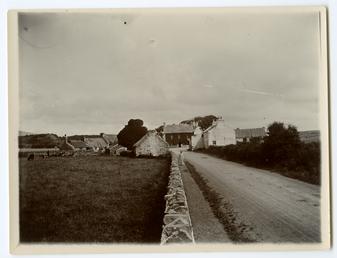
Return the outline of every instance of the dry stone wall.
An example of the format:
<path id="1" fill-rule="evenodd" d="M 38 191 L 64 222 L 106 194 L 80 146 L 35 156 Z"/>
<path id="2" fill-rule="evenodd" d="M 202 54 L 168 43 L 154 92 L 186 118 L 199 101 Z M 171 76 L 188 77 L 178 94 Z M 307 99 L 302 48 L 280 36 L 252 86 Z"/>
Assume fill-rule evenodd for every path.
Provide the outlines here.
<path id="1" fill-rule="evenodd" d="M 168 187 L 168 191 L 165 196 L 166 204 L 165 213 L 163 221 L 163 227 L 161 239 L 161 245 L 172 243 L 194 243 L 193 229 L 192 226 L 188 207 L 182 179 L 181 174 L 179 167 L 179 155 L 175 153 L 171 152 L 172 159 Z"/>

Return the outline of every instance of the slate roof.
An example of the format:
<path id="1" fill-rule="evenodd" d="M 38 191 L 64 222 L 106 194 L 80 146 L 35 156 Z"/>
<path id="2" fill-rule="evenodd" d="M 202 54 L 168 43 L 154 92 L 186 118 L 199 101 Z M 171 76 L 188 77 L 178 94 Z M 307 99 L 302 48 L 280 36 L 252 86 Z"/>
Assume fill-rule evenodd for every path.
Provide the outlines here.
<path id="1" fill-rule="evenodd" d="M 235 129 L 235 132 L 236 138 L 247 138 L 260 137 L 264 137 L 266 134 L 265 128 L 263 126 L 262 128 L 258 128 L 244 129 L 238 129 L 240 128 Z"/>
<path id="2" fill-rule="evenodd" d="M 175 133 L 194 133 L 194 129 L 192 125 L 186 124 L 173 124 L 171 125 L 165 125 L 163 131 L 164 134 Z"/>

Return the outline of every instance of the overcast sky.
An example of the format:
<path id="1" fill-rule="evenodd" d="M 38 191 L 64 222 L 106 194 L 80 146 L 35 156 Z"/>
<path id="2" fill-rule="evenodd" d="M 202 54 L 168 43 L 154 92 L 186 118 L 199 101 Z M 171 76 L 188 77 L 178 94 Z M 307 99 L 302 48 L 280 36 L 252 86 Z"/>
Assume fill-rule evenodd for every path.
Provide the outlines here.
<path id="1" fill-rule="evenodd" d="M 21 14 L 19 18 L 20 74 L 20 129 L 29 132 L 48 132 L 60 134 L 118 133 L 130 118 L 140 118 L 150 130 L 164 123 L 175 123 L 200 115 L 221 115 L 231 127 L 248 128 L 265 126 L 274 121 L 280 121 L 293 124 L 300 130 L 318 129 L 319 37 L 318 13 L 278 12 L 248 12 L 202 11 L 196 11 L 120 11 L 116 13 L 84 14 Z"/>

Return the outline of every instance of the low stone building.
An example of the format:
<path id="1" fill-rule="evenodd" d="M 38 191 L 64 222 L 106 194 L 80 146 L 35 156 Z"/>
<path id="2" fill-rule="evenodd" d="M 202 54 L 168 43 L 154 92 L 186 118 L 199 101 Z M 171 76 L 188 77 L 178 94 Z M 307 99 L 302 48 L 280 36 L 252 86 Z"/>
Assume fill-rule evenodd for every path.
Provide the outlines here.
<path id="1" fill-rule="evenodd" d="M 108 146 L 113 146 L 117 144 L 118 144 L 118 142 L 117 135 L 113 134 L 109 134 L 101 133 L 100 136 L 102 138 L 110 145 Z"/>
<path id="2" fill-rule="evenodd" d="M 109 143 L 102 137 L 86 137 L 85 136 L 84 141 L 93 151 L 102 151 L 109 147 Z"/>
<path id="3" fill-rule="evenodd" d="M 90 148 L 84 141 L 78 140 L 72 140 L 68 143 L 71 144 L 73 146 L 76 151 L 83 151 L 90 150 Z"/>
<path id="4" fill-rule="evenodd" d="M 169 147 L 168 143 L 163 140 L 157 133 L 156 131 L 148 131 L 146 135 L 145 135 L 138 141 L 134 144 L 134 152 L 136 156 L 155 156 L 153 157 L 163 156 L 167 155 L 169 152 L 168 146 Z"/>

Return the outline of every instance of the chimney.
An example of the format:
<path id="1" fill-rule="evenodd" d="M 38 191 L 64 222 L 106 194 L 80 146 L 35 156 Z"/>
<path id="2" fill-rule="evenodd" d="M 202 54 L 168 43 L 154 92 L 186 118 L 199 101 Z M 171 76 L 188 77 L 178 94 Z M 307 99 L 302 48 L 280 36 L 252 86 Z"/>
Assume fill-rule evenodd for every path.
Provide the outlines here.
<path id="1" fill-rule="evenodd" d="M 165 141 L 166 141 L 165 128 L 166 124 L 167 123 L 163 122 L 163 127 L 162 136 L 164 140 Z"/>

